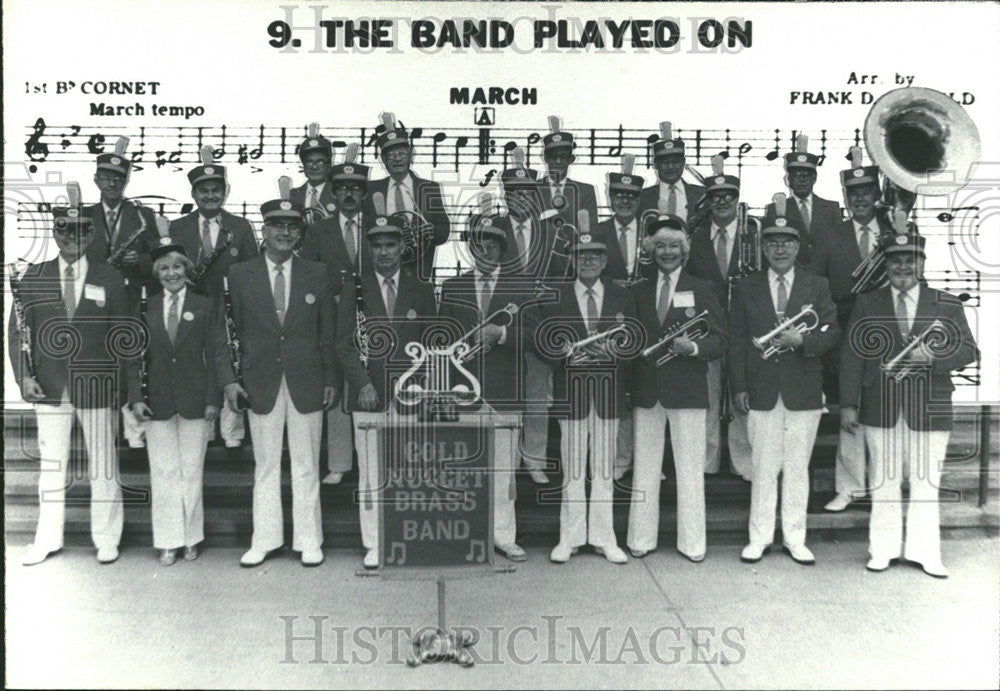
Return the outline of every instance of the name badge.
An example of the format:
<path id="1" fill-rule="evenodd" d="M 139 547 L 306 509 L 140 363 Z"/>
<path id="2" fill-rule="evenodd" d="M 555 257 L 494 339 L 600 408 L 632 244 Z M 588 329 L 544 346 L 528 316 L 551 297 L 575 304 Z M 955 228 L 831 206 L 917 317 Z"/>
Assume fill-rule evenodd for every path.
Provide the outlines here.
<path id="1" fill-rule="evenodd" d="M 694 296 L 692 291 L 680 291 L 675 294 L 673 300 L 673 306 L 677 308 L 686 308 L 695 306 Z"/>
<path id="2" fill-rule="evenodd" d="M 89 284 L 85 284 L 84 289 L 84 299 L 95 301 L 100 306 L 104 306 L 106 299 L 105 287 Z"/>

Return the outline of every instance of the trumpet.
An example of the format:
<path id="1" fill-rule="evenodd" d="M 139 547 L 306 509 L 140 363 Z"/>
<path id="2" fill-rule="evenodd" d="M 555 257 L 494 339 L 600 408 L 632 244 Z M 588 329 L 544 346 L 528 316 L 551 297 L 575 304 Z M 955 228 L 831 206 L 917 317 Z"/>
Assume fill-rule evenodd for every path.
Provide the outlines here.
<path id="1" fill-rule="evenodd" d="M 753 345 L 763 351 L 762 358 L 767 359 L 776 354 L 790 350 L 770 342 L 782 332 L 788 329 L 792 329 L 800 334 L 805 334 L 815 329 L 819 324 L 819 317 L 813 308 L 812 304 L 806 304 L 799 313 L 782 321 L 771 331 L 759 337 L 752 338 Z"/>
<path id="2" fill-rule="evenodd" d="M 627 328 L 623 323 L 619 325 L 600 333 L 594 334 L 572 344 L 567 349 L 566 356 L 568 364 L 572 366 L 596 362 L 598 361 L 596 350 L 605 349 L 609 342 L 618 334 L 627 332 Z"/>
<path id="3" fill-rule="evenodd" d="M 504 327 L 510 326 L 513 322 L 514 316 L 520 309 L 516 303 L 510 302 L 503 308 L 495 312 L 467 332 L 452 346 L 456 349 L 459 360 L 464 363 L 480 354 L 485 354 L 489 352 L 490 346 L 484 344 L 476 338 L 487 325 L 492 323 Z M 496 323 L 496 319 L 503 320 Z"/>
<path id="4" fill-rule="evenodd" d="M 678 338 L 682 336 L 694 341 L 702 339 L 709 333 L 708 310 L 702 310 L 700 313 L 686 322 L 673 325 L 657 342 L 642 351 L 642 356 L 647 358 L 664 347 L 668 347 Z M 656 365 L 661 366 L 679 355 L 675 352 L 670 350 L 656 360 Z"/>
<path id="5" fill-rule="evenodd" d="M 922 332 L 911 340 L 898 355 L 882 365 L 882 370 L 897 383 L 917 369 L 918 365 L 904 362 L 911 352 L 921 346 L 928 344 L 930 339 L 936 332 L 945 333 L 944 325 L 938 318 L 931 323 Z"/>

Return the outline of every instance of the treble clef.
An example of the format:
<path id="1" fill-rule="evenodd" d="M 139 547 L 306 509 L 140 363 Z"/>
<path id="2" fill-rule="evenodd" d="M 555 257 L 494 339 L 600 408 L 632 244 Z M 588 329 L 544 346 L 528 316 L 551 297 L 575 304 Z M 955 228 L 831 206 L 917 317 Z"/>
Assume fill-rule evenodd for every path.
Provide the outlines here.
<path id="1" fill-rule="evenodd" d="M 33 125 L 34 133 L 27 139 L 25 150 L 29 160 L 39 162 L 45 161 L 49 153 L 49 148 L 47 144 L 40 141 L 41 137 L 44 133 L 46 126 L 45 122 L 40 116 Z"/>

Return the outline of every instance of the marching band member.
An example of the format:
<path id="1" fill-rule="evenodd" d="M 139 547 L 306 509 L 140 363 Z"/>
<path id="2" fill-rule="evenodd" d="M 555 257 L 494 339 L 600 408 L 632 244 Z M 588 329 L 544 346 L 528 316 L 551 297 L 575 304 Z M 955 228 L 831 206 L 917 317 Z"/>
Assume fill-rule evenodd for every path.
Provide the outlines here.
<path id="1" fill-rule="evenodd" d="M 691 228 L 691 250 L 687 269 L 692 275 L 709 281 L 715 290 L 718 302 L 729 314 L 729 286 L 740 278 L 741 250 L 737 216 L 740 188 L 740 178 L 723 174 L 723 160 L 717 156 L 712 158 L 714 174 L 707 180 L 706 194 L 709 206 L 709 216 L 700 227 Z M 722 451 L 720 414 L 721 400 L 724 394 L 723 377 L 724 359 L 709 362 L 708 371 L 709 403 L 706 473 L 717 473 L 721 468 Z M 746 480 L 751 480 L 751 453 L 746 414 L 733 406 L 733 418 L 728 425 L 728 448 L 732 472 Z"/>
<path id="2" fill-rule="evenodd" d="M 601 278 L 624 285 L 641 277 L 649 279 L 655 270 L 652 262 L 644 265 L 640 261 L 641 239 L 643 230 L 637 214 L 643 178 L 632 174 L 634 157 L 627 153 L 622 160 L 622 173 L 608 173 L 608 193 L 613 217 L 597 225 L 598 232 L 607 239 L 608 247 L 607 255 L 608 261 Z M 619 480 L 631 469 L 633 458 L 633 421 L 631 408 L 626 407 L 619 421 L 616 446 L 615 479 Z"/>
<path id="3" fill-rule="evenodd" d="M 750 276 L 736 284 L 729 320 L 731 381 L 735 407 L 749 416 L 750 439 L 753 451 L 749 542 L 741 553 L 742 562 L 758 562 L 773 542 L 778 494 L 778 478 L 781 474 L 781 522 L 784 548 L 795 562 L 812 565 L 816 560 L 805 543 L 809 485 L 808 466 L 823 407 L 821 355 L 835 346 L 840 333 L 826 280 L 794 266 L 798 249 L 798 231 L 785 219 L 784 195 L 776 195 L 776 224 L 762 229 L 763 248 L 770 269 Z M 807 304 L 815 315 L 804 315 L 759 346 L 751 340 L 772 333 L 776 325 L 803 313 Z M 764 348 L 779 348 L 769 356 Z"/>
<path id="4" fill-rule="evenodd" d="M 852 167 L 841 172 L 841 181 L 851 218 L 843 221 L 828 234 L 816 236 L 812 261 L 812 272 L 828 279 L 833 299 L 837 307 L 839 325 L 845 333 L 855 301 L 853 272 L 875 249 L 879 238 L 892 230 L 881 222 L 876 213 L 876 202 L 880 199 L 879 170 L 876 166 L 862 166 L 860 147 L 852 147 Z M 836 495 L 824 508 L 828 511 L 842 511 L 866 492 L 867 483 L 865 439 L 862 433 L 848 431 L 842 427 L 839 436 L 835 469 L 835 483 Z M 831 402 L 839 400 L 837 383 L 842 345 L 827 358 L 825 375 L 827 399 Z"/>
<path id="5" fill-rule="evenodd" d="M 366 225 L 366 215 L 362 207 L 367 197 L 369 167 L 355 163 L 357 147 L 353 144 L 348 147 L 343 163 L 333 166 L 330 172 L 330 184 L 336 204 L 333 212 L 323 219 L 309 226 L 300 253 L 303 258 L 321 262 L 328 267 L 334 293 L 339 301 L 345 281 L 349 282 L 352 275 L 371 265 L 371 255 L 363 236 Z M 349 443 L 352 433 L 351 417 L 345 406 L 336 406 L 327 412 L 327 429 L 328 473 L 322 482 L 326 484 L 339 484 L 352 465 L 354 444 Z M 344 392 L 344 382 L 337 387 Z M 350 309 L 352 305 L 345 305 L 344 309 Z"/>
<path id="6" fill-rule="evenodd" d="M 65 496 L 74 418 L 80 422 L 89 462 L 91 537 L 97 549 L 97 559 L 102 565 L 116 561 L 123 524 L 123 510 L 116 439 L 118 377 L 124 374 L 125 352 L 116 352 L 115 343 L 129 341 L 140 342 L 139 334 L 126 335 L 135 326 L 121 274 L 103 262 L 89 260 L 87 252 L 95 238 L 94 206 L 81 208 L 77 183 L 70 183 L 69 206 L 53 208 L 53 238 L 60 252 L 56 258 L 27 268 L 20 285 L 24 322 L 19 324 L 13 311 L 8 332 L 9 356 L 23 400 L 35 405 L 41 466 L 39 477 L 39 515 L 34 541 L 21 562 L 25 565 L 38 564 L 63 547 Z M 71 349 L 52 347 L 66 338 L 73 343 Z M 94 364 L 108 365 L 95 373 Z"/>
<path id="7" fill-rule="evenodd" d="M 702 185 L 691 184 L 681 179 L 686 167 L 685 147 L 683 139 L 672 137 L 670 122 L 661 122 L 661 137 L 653 143 L 653 159 L 659 182 L 642 190 L 639 206 L 640 215 L 649 210 L 656 211 L 661 208 L 667 213 L 679 216 L 687 222 L 692 220 L 691 214 L 705 194 L 705 189 Z"/>
<path id="8" fill-rule="evenodd" d="M 573 134 L 562 130 L 561 121 L 558 116 L 549 116 L 550 132 L 543 137 L 543 156 L 548 172 L 539 185 L 543 210 L 555 210 L 564 222 L 574 223 L 583 209 L 594 223 L 597 219 L 596 192 L 593 185 L 568 178 L 568 169 L 575 160 L 574 150 L 575 146 Z"/>
<path id="9" fill-rule="evenodd" d="M 337 207 L 328 177 L 331 171 L 333 155 L 331 141 L 319 134 L 319 123 L 310 123 L 307 129 L 307 137 L 299 144 L 298 153 L 306 179 L 304 184 L 291 190 L 289 200 L 304 209 L 304 215 L 307 225 L 329 217 Z"/>
<path id="10" fill-rule="evenodd" d="M 417 176 L 411 169 L 413 151 L 407 130 L 396 123 L 394 116 L 390 113 L 384 113 L 382 127 L 377 136 L 377 145 L 381 155 L 381 159 L 388 173 L 387 177 L 370 183 L 371 193 L 380 192 L 386 201 L 386 215 L 410 211 L 429 225 L 426 235 L 415 230 L 422 237 L 414 238 L 415 245 L 417 276 L 424 281 L 430 281 L 433 277 L 435 246 L 443 244 L 449 239 L 450 223 L 445 207 L 441 184 Z"/>
<path id="11" fill-rule="evenodd" d="M 90 207 L 88 215 L 93 219 L 94 234 L 87 250 L 88 262 L 108 262 L 124 276 L 129 296 L 137 302 L 142 286 L 146 285 L 151 290 L 158 289 L 159 283 L 151 280 L 150 249 L 158 244 L 158 235 L 153 212 L 123 197 L 128 181 L 132 163 L 125 156 L 128 138 L 118 139 L 113 153 L 98 154 L 94 182 L 100 192 L 101 202 Z"/>
<path id="12" fill-rule="evenodd" d="M 817 177 L 818 156 L 807 151 L 808 143 L 807 135 L 799 134 L 796 141 L 796 150 L 784 155 L 785 181 L 791 193 L 789 198 L 787 222 L 800 232 L 800 251 L 797 260 L 800 266 L 809 267 L 812 256 L 812 249 L 818 237 L 828 237 L 843 222 L 840 206 L 836 201 L 826 200 L 814 194 L 813 190 Z M 773 226 L 776 218 L 774 204 L 770 203 L 766 207 L 763 223 L 765 227 Z"/>
<path id="13" fill-rule="evenodd" d="M 940 477 L 952 425 L 951 397 L 954 386 L 949 373 L 977 361 L 979 353 L 959 299 L 922 284 L 925 239 L 911 232 L 894 236 L 884 247 L 889 285 L 857 298 L 842 352 L 840 376 L 841 424 L 847 431 L 863 435 L 872 454 L 872 508 L 869 531 L 870 571 L 882 571 L 901 555 L 935 577 L 944 578 L 949 574 L 941 562 L 938 494 Z M 904 551 L 901 486 L 904 474 L 910 484 Z M 870 343 L 884 345 L 877 354 L 870 351 Z"/>
<path id="14" fill-rule="evenodd" d="M 549 556 L 554 563 L 566 563 L 582 544 L 589 544 L 613 563 L 625 564 L 628 556 L 618 546 L 613 525 L 613 469 L 617 421 L 625 405 L 628 360 L 598 347 L 598 353 L 579 362 L 571 355 L 560 357 L 548 347 L 545 332 L 548 326 L 567 325 L 578 342 L 588 337 L 618 327 L 628 328 L 624 321 L 637 319 L 633 296 L 627 289 L 602 281 L 600 276 L 606 265 L 606 243 L 602 237 L 582 231 L 572 248 L 577 277 L 574 282 L 560 285 L 558 303 L 543 303 L 531 309 L 536 322 L 525 326 L 533 336 L 533 348 L 553 369 L 554 399 L 560 424 L 563 476 L 559 541 Z M 586 494 L 587 463 L 588 457 L 591 480 L 589 500 Z"/>
<path id="15" fill-rule="evenodd" d="M 223 278 L 227 276 L 232 265 L 252 259 L 258 255 L 257 243 L 250 223 L 244 218 L 227 212 L 223 207 L 229 191 L 225 168 L 213 162 L 211 147 L 205 146 L 201 153 L 202 164 L 187 173 L 192 189 L 191 193 L 198 209 L 170 223 L 170 238 L 184 248 L 185 256 L 193 263 L 187 277 L 193 284 L 189 289 L 219 302 L 223 291 Z M 244 414 L 223 406 L 220 415 L 220 430 L 226 446 L 230 448 L 240 447 L 245 435 Z"/>
<path id="16" fill-rule="evenodd" d="M 348 406 L 349 411 L 386 411 L 392 390 L 391 373 L 409 362 L 402 349 L 411 341 L 420 341 L 427 319 L 436 316 L 436 306 L 432 286 L 418 279 L 415 270 L 401 266 L 403 245 L 402 230 L 384 215 L 384 207 L 380 196 L 375 202 L 376 218 L 365 234 L 372 259 L 368 267 L 363 267 L 360 279 L 367 327 L 370 331 L 391 329 L 395 336 L 395 351 L 381 357 L 369 357 L 360 351 L 356 339 L 358 332 L 356 290 L 352 283 L 347 283 L 341 297 L 341 309 L 337 327 L 336 349 L 345 372 L 349 395 Z M 366 551 L 363 561 L 365 568 L 378 569 L 378 457 L 370 455 L 365 432 L 359 428 L 359 419 L 354 417 L 354 430 L 359 476 L 359 512 L 363 545 Z"/>
<path id="17" fill-rule="evenodd" d="M 701 315 L 702 335 L 696 340 L 691 332 L 683 331 L 666 345 L 635 361 L 631 390 L 634 409 L 636 452 L 629 521 L 628 545 L 633 556 L 640 558 L 656 549 L 659 525 L 659 499 L 665 423 L 669 420 L 677 484 L 677 551 L 693 562 L 703 561 L 706 550 L 706 528 L 704 482 L 704 466 L 709 395 L 707 384 L 708 362 L 722 357 L 726 344 L 724 314 L 710 284 L 689 274 L 684 268 L 690 252 L 690 243 L 684 222 L 677 216 L 664 215 L 652 222 L 643 241 L 645 251 L 653 257 L 658 270 L 656 279 L 642 282 L 632 288 L 640 319 L 651 345 L 682 325 Z M 657 360 L 669 352 L 672 358 L 658 366 Z"/>
<path id="18" fill-rule="evenodd" d="M 229 406 L 238 411 L 238 395 L 246 396 L 250 403 L 249 419 L 255 462 L 253 501 L 253 535 L 250 549 L 240 558 L 241 567 L 256 567 L 284 543 L 280 474 L 283 436 L 287 426 L 292 488 L 293 550 L 300 552 L 303 566 L 317 566 L 323 562 L 318 460 L 322 429 L 322 412 L 335 404 L 341 373 L 334 349 L 334 329 L 337 309 L 325 266 L 293 255 L 305 227 L 302 208 L 288 200 L 285 184 L 280 198 L 261 205 L 265 245 L 264 255 L 232 267 L 228 278 L 235 323 L 240 335 L 246 391 L 237 383 L 228 352 L 219 352 L 217 370 Z"/>
<path id="19" fill-rule="evenodd" d="M 223 325 L 216 301 L 194 292 L 187 279 L 194 266 L 183 246 L 165 238 L 151 253 L 153 271 L 163 287 L 163 293 L 151 299 L 146 316 L 149 343 L 146 349 L 148 400 L 143 400 L 141 383 L 134 381 L 131 387 L 130 404 L 136 417 L 146 421 L 150 473 L 153 543 L 160 552 L 160 564 L 172 565 L 182 547 L 184 560 L 195 560 L 198 555 L 198 545 L 204 540 L 203 477 L 204 459 L 214 420 L 218 417 L 222 396 L 215 373 L 219 352 L 225 349 Z M 133 380 L 139 376 L 136 367 L 131 367 Z"/>
<path id="20" fill-rule="evenodd" d="M 476 339 L 485 349 L 464 366 L 478 378 L 482 389 L 482 399 L 496 411 L 520 416 L 518 376 L 524 369 L 515 326 L 518 322 L 512 313 L 509 326 L 485 321 L 512 303 L 517 307 L 528 296 L 515 280 L 501 273 L 500 261 L 507 249 L 507 236 L 490 209 L 482 209 L 480 214 L 473 215 L 469 222 L 468 247 L 474 261 L 473 269 L 465 274 L 446 280 L 442 287 L 439 316 L 455 319 L 464 334 L 482 324 Z M 495 436 L 493 478 L 494 488 L 493 522 L 494 548 L 516 563 L 527 559 L 525 552 L 516 542 L 516 528 L 514 480 L 514 460 L 500 435 Z"/>

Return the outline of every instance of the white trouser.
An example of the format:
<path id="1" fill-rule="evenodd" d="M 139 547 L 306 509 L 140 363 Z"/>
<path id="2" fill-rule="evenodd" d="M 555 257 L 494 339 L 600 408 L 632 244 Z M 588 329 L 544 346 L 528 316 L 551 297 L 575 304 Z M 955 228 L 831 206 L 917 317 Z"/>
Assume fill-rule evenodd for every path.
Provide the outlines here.
<path id="1" fill-rule="evenodd" d="M 153 544 L 156 549 L 170 549 L 196 545 L 204 539 L 203 474 L 205 454 L 213 423 L 203 419 L 186 419 L 177 415 L 166 421 L 149 421 L 146 425 L 151 487 Z"/>
<path id="2" fill-rule="evenodd" d="M 634 427 L 633 410 L 625 410 L 619 420 L 616 442 L 616 447 L 615 470 L 622 474 L 632 467 L 633 463 L 634 448 L 633 441 Z"/>
<path id="3" fill-rule="evenodd" d="M 707 383 L 709 402 L 707 425 L 707 438 L 705 472 L 718 473 L 721 465 L 721 425 L 719 417 L 721 402 L 721 365 L 719 359 L 708 362 Z M 747 416 L 740 413 L 731 404 L 731 408 L 734 418 L 728 425 L 728 444 L 733 472 L 747 479 L 751 477 L 752 459 L 753 455 L 747 425 Z"/>
<path id="4" fill-rule="evenodd" d="M 283 376 L 274 407 L 266 416 L 249 412 L 250 427 L 255 463 L 255 474 L 253 496 L 253 527 L 252 549 L 264 551 L 276 549 L 284 543 L 283 519 L 281 493 L 281 464 L 283 433 L 287 424 L 292 494 L 293 550 L 300 551 L 320 548 L 323 541 L 319 486 L 319 457 L 322 429 L 322 411 L 303 414 L 296 411 Z"/>
<path id="5" fill-rule="evenodd" d="M 493 517 L 494 527 L 493 531 L 494 543 L 498 545 L 509 545 L 516 542 L 516 517 L 515 513 L 516 489 L 514 468 L 519 432 L 518 428 L 494 427 L 493 487 L 494 494 Z M 520 425 L 520 414 L 505 413 L 505 415 L 516 416 Z"/>
<path id="6" fill-rule="evenodd" d="M 226 401 L 221 408 L 219 422 L 220 430 L 220 434 L 227 446 L 235 447 L 240 445 L 245 437 L 245 432 L 244 413 L 232 410 Z"/>
<path id="7" fill-rule="evenodd" d="M 849 494 L 855 497 L 863 494 L 866 490 L 866 468 L 865 435 L 863 429 L 859 428 L 853 433 L 840 429 L 836 458 L 835 473 L 835 489 L 838 494 Z"/>
<path id="8" fill-rule="evenodd" d="M 560 542 L 573 548 L 587 543 L 601 547 L 617 546 L 613 525 L 613 468 L 618 420 L 614 418 L 604 419 L 598 417 L 594 405 L 586 418 L 575 420 L 560 419 L 563 480 L 560 513 Z M 591 484 L 589 501 L 586 492 L 586 486 L 588 449 L 589 448 Z"/>
<path id="9" fill-rule="evenodd" d="M 922 564 L 935 564 L 940 562 L 940 542 L 938 494 L 941 468 L 946 455 L 950 431 L 917 432 L 910 429 L 901 413 L 893 428 L 864 427 L 864 434 L 872 453 L 872 506 L 869 534 L 870 545 L 869 550 L 872 557 L 890 559 L 899 557 L 903 540 L 901 481 L 905 474 L 909 482 L 910 490 L 906 521 L 905 558 Z"/>
<path id="10" fill-rule="evenodd" d="M 51 552 L 62 548 L 64 533 L 65 497 L 74 416 L 80 422 L 86 447 L 91 494 L 90 504 L 91 534 L 94 545 L 99 548 L 118 547 L 123 529 L 123 506 L 120 486 L 115 424 L 119 410 L 109 408 L 77 409 L 66 400 L 58 405 L 35 405 L 41 463 L 39 477 L 39 515 L 34 545 Z M 73 476 L 70 482 L 80 479 Z"/>
<path id="11" fill-rule="evenodd" d="M 749 532 L 750 543 L 758 545 L 770 545 L 774 537 L 778 490 L 778 476 L 781 475 L 781 524 L 784 543 L 794 547 L 805 545 L 809 482 L 808 467 L 822 410 L 788 411 L 779 394 L 775 407 L 768 411 L 749 410 L 748 426 L 753 452 L 753 467 Z"/>
<path id="12" fill-rule="evenodd" d="M 130 448 L 143 448 L 145 445 L 145 424 L 137 418 L 128 405 L 123 405 L 121 409 L 122 415 L 122 433 Z"/>
<path id="13" fill-rule="evenodd" d="M 657 547 L 659 523 L 659 500 L 665 424 L 669 418 L 677 486 L 677 549 L 685 555 L 696 557 L 706 552 L 706 522 L 703 460 L 705 456 L 707 411 L 703 409 L 667 409 L 658 403 L 651 408 L 634 408 L 636 448 L 632 495 L 628 523 L 628 545 L 630 549 L 649 551 Z"/>
<path id="14" fill-rule="evenodd" d="M 373 425 L 366 429 L 361 427 L 362 422 L 360 413 L 354 413 L 353 418 L 355 448 L 358 460 L 358 493 L 355 498 L 358 504 L 362 541 L 365 549 L 376 549 L 379 543 L 378 522 L 378 502 L 381 498 L 381 494 L 378 490 L 379 486 L 378 446 L 379 428 Z"/>
<path id="15" fill-rule="evenodd" d="M 346 473 L 350 471 L 353 463 L 352 423 L 351 416 L 342 403 L 326 413 L 327 431 L 327 467 L 329 472 L 335 472 Z M 347 400 L 347 394 L 345 390 L 343 402 Z"/>
<path id="16" fill-rule="evenodd" d="M 552 401 L 553 382 L 551 369 L 530 352 L 525 355 L 526 376 L 525 393 L 525 411 L 523 415 L 523 424 L 520 454 L 522 464 L 530 470 L 543 470 L 546 466 L 548 431 L 548 411 Z"/>

